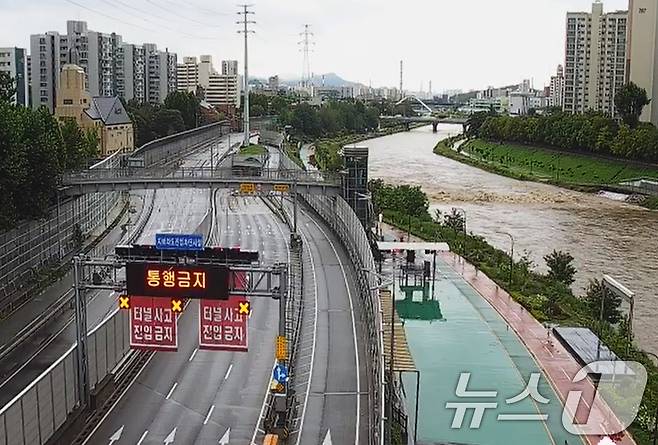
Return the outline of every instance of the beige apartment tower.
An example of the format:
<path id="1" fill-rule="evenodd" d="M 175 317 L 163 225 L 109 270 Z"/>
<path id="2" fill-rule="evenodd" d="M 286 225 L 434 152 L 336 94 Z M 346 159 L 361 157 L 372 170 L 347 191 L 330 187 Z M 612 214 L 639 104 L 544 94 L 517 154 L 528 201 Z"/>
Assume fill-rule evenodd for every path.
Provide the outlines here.
<path id="1" fill-rule="evenodd" d="M 658 5 L 658 0 L 629 0 L 629 17 L 631 29 L 629 47 L 629 80 L 647 91 L 648 96 L 651 100 L 650 104 L 646 106 L 640 119 L 658 125 Z"/>
<path id="2" fill-rule="evenodd" d="M 589 110 L 599 111 L 611 115 L 615 115 L 614 100 L 616 93 L 626 82 L 628 11 L 619 11 L 604 13 L 601 1 L 595 1 L 592 6 L 592 12 L 567 12 L 566 48 L 565 53 L 563 110 L 573 113 L 583 113 Z"/>

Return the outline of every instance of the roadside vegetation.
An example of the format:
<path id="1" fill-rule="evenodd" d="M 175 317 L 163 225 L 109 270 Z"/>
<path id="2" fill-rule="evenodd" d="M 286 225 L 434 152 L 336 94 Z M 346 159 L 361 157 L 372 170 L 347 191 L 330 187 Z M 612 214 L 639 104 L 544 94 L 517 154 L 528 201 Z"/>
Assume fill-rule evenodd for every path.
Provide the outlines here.
<path id="1" fill-rule="evenodd" d="M 255 144 L 250 144 L 249 146 L 243 147 L 240 150 L 240 154 L 242 155 L 259 156 L 263 156 L 267 154 L 268 152 L 266 148 L 264 146 Z"/>
<path id="2" fill-rule="evenodd" d="M 10 101 L 15 92 L 14 81 L 5 72 L 0 72 L 0 209 L 0 230 L 9 230 L 22 220 L 35 219 L 45 216 L 49 206 L 56 202 L 56 192 L 58 176 L 62 173 L 86 166 L 88 162 L 98 157 L 99 138 L 95 131 L 81 129 L 73 119 L 60 122 L 45 108 L 35 110 L 21 106 L 12 105 Z"/>
<path id="3" fill-rule="evenodd" d="M 603 326 L 599 321 L 601 302 L 603 295 L 601 281 L 592 280 L 584 296 L 576 296 L 569 286 L 577 273 L 572 263 L 573 259 L 568 253 L 555 251 L 545 257 L 549 273 L 543 274 L 536 271 L 533 262 L 526 256 L 511 262 L 509 254 L 490 245 L 483 237 L 464 233 L 464 219 L 456 209 L 445 215 L 438 213 L 432 218 L 428 212 L 429 204 L 428 198 L 419 187 L 387 185 L 380 180 L 370 181 L 370 189 L 377 212 L 383 213 L 384 221 L 425 240 L 448 243 L 452 251 L 460 254 L 504 289 L 540 322 L 591 328 L 621 359 L 641 362 L 647 367 L 649 381 L 638 417 L 630 429 L 638 444 L 650 444 L 655 420 L 654 415 L 658 401 L 658 370 L 646 354 L 634 345 L 627 348 L 627 317 L 621 310 L 621 301 L 606 294 Z"/>

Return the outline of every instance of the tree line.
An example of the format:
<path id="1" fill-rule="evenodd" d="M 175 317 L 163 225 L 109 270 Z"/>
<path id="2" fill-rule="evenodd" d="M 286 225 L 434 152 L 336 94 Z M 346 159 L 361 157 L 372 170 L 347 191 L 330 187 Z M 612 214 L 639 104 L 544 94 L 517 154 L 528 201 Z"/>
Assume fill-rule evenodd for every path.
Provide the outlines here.
<path id="1" fill-rule="evenodd" d="M 58 176 L 64 172 L 82 168 L 98 156 L 99 138 L 95 130 L 82 130 L 74 119 L 69 119 L 59 122 L 44 106 L 36 110 L 10 103 L 15 91 L 14 82 L 7 73 L 0 72 L 0 209 L 0 230 L 6 230 L 13 227 L 21 220 L 33 219 L 45 216 L 48 207 L 55 202 Z"/>
<path id="2" fill-rule="evenodd" d="M 649 102 L 646 96 L 646 91 L 631 83 L 620 90 L 615 97 L 615 106 L 620 117 L 620 121 L 598 112 L 588 112 L 584 114 L 571 114 L 557 110 L 549 110 L 546 114 L 514 117 L 497 115 L 493 112 L 479 112 L 469 118 L 466 134 L 470 137 L 478 137 L 492 141 L 507 142 L 547 146 L 559 150 L 577 152 L 587 152 L 643 161 L 658 162 L 658 129 L 652 124 L 638 122 L 644 106 Z"/>
<path id="3" fill-rule="evenodd" d="M 176 91 L 168 94 L 163 104 L 153 104 L 146 102 L 141 102 L 134 99 L 123 103 L 134 124 L 135 146 L 139 147 L 151 141 L 213 122 L 221 118 L 218 113 L 213 120 L 201 114 L 200 101 L 199 93 L 185 92 Z"/>
<path id="4" fill-rule="evenodd" d="M 379 109 L 357 100 L 355 101 L 331 101 L 321 107 L 316 107 L 304 102 L 282 109 L 279 115 L 279 123 L 284 126 L 290 125 L 292 134 L 302 137 L 314 138 L 334 136 L 341 133 L 363 133 L 377 128 L 379 124 Z"/>

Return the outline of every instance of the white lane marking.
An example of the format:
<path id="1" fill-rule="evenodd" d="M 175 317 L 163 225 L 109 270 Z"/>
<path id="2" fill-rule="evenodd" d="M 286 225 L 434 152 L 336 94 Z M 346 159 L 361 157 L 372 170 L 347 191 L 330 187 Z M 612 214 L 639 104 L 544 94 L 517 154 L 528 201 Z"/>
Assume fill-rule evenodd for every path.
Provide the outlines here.
<path id="1" fill-rule="evenodd" d="M 254 430 L 250 443 L 250 444 L 254 444 L 257 435 L 259 431 L 263 431 L 259 428 L 260 422 L 266 407 L 266 404 L 269 392 L 270 381 L 268 380 L 265 389 L 264 396 L 260 412 Z M 290 256 L 290 250 L 288 245 L 286 241 L 285 242 L 286 237 L 278 223 L 276 225 L 280 232 L 286 248 L 288 260 L 289 265 L 291 261 Z M 272 366 L 272 373 L 273 373 L 277 363 L 276 357 Z M 307 399 L 308 397 L 308 389 L 311 388 L 307 388 Z M 317 297 L 317 286 L 316 288 L 316 299 Z M 310 378 L 309 380 L 309 386 L 310 384 Z M 317 303 L 316 306 L 317 309 Z M 299 444 L 299 442 L 296 443 Z"/>
<path id="2" fill-rule="evenodd" d="M 353 339 L 355 351 L 356 382 L 357 386 L 357 393 L 361 393 L 360 371 L 359 354 L 355 321 L 353 299 L 343 263 L 332 241 L 322 227 L 312 218 L 310 219 L 322 233 L 329 243 L 337 259 L 343 276 L 347 291 L 353 332 Z M 356 415 L 355 438 L 355 444 L 359 445 L 360 414 L 360 402 L 361 396 L 356 396 Z"/>
<path id="3" fill-rule="evenodd" d="M 215 405 L 212 405 L 209 410 L 206 417 L 205 418 L 203 423 L 205 426 L 208 422 L 213 411 L 214 411 Z"/>
<path id="4" fill-rule="evenodd" d="M 224 378 L 224 380 L 227 380 L 231 372 L 233 365 L 234 364 L 230 364 L 229 368 L 228 368 Z"/>
<path id="5" fill-rule="evenodd" d="M 560 369 L 565 376 L 566 378 L 570 380 L 570 378 L 567 372 L 562 368 L 560 368 Z"/>
<path id="6" fill-rule="evenodd" d="M 314 360 L 316 349 L 317 330 L 318 308 L 317 295 L 318 297 L 318 288 L 315 265 L 312 252 L 309 251 L 309 255 L 311 262 L 311 268 L 314 281 L 314 296 L 315 314 L 313 322 L 313 339 L 309 371 L 308 370 L 309 377 L 307 383 L 305 398 L 300 421 L 300 426 L 296 441 L 296 445 L 300 445 L 305 418 L 307 405 L 310 392 L 310 387 L 313 374 Z M 299 233 L 303 239 L 304 245 L 308 246 L 310 245 L 305 235 L 300 230 Z"/>
<path id="7" fill-rule="evenodd" d="M 170 433 L 164 440 L 164 444 L 167 445 L 168 445 L 174 442 L 175 440 L 175 436 L 177 428 L 175 426 L 174 428 Z"/>
<path id="8" fill-rule="evenodd" d="M 169 399 L 176 388 L 178 384 L 179 383 L 175 382 L 174 383 L 172 387 L 168 393 L 166 397 L 166 399 Z"/>
<path id="9" fill-rule="evenodd" d="M 219 441 L 219 445 L 228 445 L 230 441 L 230 428 L 229 428 L 222 437 Z"/>
<path id="10" fill-rule="evenodd" d="M 124 390 L 109 409 L 103 417 L 96 425 L 89 435 L 81 445 L 86 445 L 89 441 L 93 435 L 103 423 L 110 415 L 114 409 L 133 385 L 138 379 L 141 374 L 148 366 L 155 354 L 152 354 L 148 359 L 142 368 L 134 378 L 127 386 Z M 145 437 L 148 431 L 142 436 Z M 144 439 L 140 439 L 140 441 Z"/>
<path id="11" fill-rule="evenodd" d="M 111 445 L 115 442 L 119 441 L 121 437 L 122 433 L 124 429 L 124 425 L 122 425 L 109 439 L 109 445 Z"/>
<path id="12" fill-rule="evenodd" d="M 189 361 L 191 362 L 194 358 L 197 352 L 198 352 L 198 348 L 195 348 L 188 360 Z"/>
<path id="13" fill-rule="evenodd" d="M 146 437 L 148 433 L 148 430 L 146 430 L 140 438 L 136 445 L 141 445 L 144 440 Z"/>
<path id="14" fill-rule="evenodd" d="M 324 440 L 323 439 L 322 445 L 332 445 L 332 441 L 331 437 L 330 430 L 328 430 Z"/>

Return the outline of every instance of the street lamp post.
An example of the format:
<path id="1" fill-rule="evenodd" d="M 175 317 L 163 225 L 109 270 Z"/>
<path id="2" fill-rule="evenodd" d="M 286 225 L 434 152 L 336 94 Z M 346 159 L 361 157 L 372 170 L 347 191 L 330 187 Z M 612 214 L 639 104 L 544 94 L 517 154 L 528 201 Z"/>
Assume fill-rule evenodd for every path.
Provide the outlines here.
<path id="1" fill-rule="evenodd" d="M 465 209 L 458 207 L 453 208 L 458 211 L 459 211 L 463 218 L 462 229 L 464 236 L 464 238 L 462 242 L 462 256 L 465 256 L 466 246 L 467 224 L 467 215 Z"/>
<path id="2" fill-rule="evenodd" d="M 509 292 L 513 291 L 512 290 L 513 278 L 513 270 L 514 262 L 513 258 L 514 254 L 514 238 L 510 233 L 506 232 L 499 231 L 495 233 L 497 233 L 505 235 L 509 237 L 511 242 L 510 262 L 509 283 Z"/>

